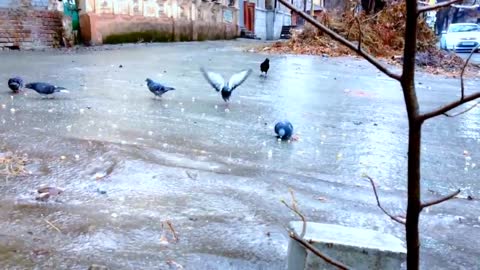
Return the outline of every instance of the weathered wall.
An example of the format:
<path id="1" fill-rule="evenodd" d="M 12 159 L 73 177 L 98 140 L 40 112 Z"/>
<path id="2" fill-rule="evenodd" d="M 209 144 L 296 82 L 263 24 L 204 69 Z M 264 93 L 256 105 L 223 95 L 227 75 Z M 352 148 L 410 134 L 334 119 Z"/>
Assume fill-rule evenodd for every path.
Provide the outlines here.
<path id="1" fill-rule="evenodd" d="M 217 4 L 201 1 L 163 0 L 80 0 L 80 7 L 83 11 L 80 16 L 80 25 L 83 42 L 92 44 L 152 41 L 181 41 L 215 39 L 226 39 L 236 37 L 238 30 L 236 26 L 238 11 L 233 7 L 227 7 L 224 0 Z"/>
<path id="2" fill-rule="evenodd" d="M 36 9 L 47 9 L 47 8 L 49 4 L 49 0 L 0 0 L 0 8 L 18 8 L 28 6 L 32 7 Z"/>
<path id="3" fill-rule="evenodd" d="M 59 46 L 62 35 L 62 13 L 56 10 L 47 10 L 53 8 L 50 4 L 49 0 L 0 0 L 0 49 L 26 49 Z"/>
<path id="4" fill-rule="evenodd" d="M 266 10 L 262 8 L 256 8 L 255 13 L 255 35 L 259 38 L 263 40 L 266 40 L 267 36 L 267 25 L 266 27 L 267 21 L 267 10 Z"/>
<path id="5" fill-rule="evenodd" d="M 282 26 L 291 24 L 291 15 L 283 11 L 276 10 L 278 11 L 274 12 L 273 10 L 269 10 L 258 8 L 256 8 L 255 15 L 255 35 L 263 40 L 272 40 L 279 39 L 280 37 Z"/>
<path id="6" fill-rule="evenodd" d="M 281 11 L 276 13 L 274 23 L 274 31 L 273 35 L 274 39 L 279 39 L 281 34 L 282 26 L 287 25 L 291 25 L 291 15 L 288 13 Z"/>

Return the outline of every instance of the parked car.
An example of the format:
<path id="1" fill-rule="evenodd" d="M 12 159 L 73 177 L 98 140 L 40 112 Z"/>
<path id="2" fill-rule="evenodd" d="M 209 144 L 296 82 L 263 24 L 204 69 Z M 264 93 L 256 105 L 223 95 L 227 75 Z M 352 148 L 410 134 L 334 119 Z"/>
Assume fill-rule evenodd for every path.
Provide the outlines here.
<path id="1" fill-rule="evenodd" d="M 480 25 L 473 23 L 453 23 L 455 24 L 450 24 L 447 31 L 442 31 L 440 42 L 440 47 L 441 49 L 457 51 L 458 50 L 466 50 L 470 51 L 479 45 L 480 41 Z"/>

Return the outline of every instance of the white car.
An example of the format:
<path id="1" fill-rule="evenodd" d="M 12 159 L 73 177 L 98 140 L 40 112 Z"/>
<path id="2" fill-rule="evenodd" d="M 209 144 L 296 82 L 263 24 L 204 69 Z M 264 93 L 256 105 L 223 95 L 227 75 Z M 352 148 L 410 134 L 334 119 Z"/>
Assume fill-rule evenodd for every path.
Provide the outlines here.
<path id="1" fill-rule="evenodd" d="M 458 50 L 466 50 L 470 51 L 478 46 L 480 42 L 480 26 L 476 24 L 472 23 L 453 23 L 455 24 L 450 24 L 447 31 L 442 31 L 442 35 L 440 41 L 440 47 L 441 49 L 457 51 Z"/>

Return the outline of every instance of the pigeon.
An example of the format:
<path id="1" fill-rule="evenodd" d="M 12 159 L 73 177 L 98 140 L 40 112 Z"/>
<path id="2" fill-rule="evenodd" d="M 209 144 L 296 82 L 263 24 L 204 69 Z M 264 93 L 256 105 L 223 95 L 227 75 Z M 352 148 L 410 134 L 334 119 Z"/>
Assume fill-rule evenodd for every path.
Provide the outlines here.
<path id="1" fill-rule="evenodd" d="M 275 125 L 274 130 L 277 135 L 278 138 L 282 140 L 288 140 L 292 137 L 293 131 L 293 126 L 289 121 L 285 120 L 279 122 Z"/>
<path id="2" fill-rule="evenodd" d="M 35 82 L 33 83 L 29 83 L 25 85 L 25 88 L 30 89 L 31 89 L 42 95 L 48 96 L 58 92 L 69 93 L 69 91 L 65 90 L 66 88 L 53 85 L 48 83 L 39 82 Z"/>
<path id="3" fill-rule="evenodd" d="M 157 83 L 152 80 L 148 78 L 146 80 L 148 88 L 156 97 L 160 97 L 165 93 L 172 90 L 175 90 L 175 88 L 165 86 L 159 83 Z"/>
<path id="4" fill-rule="evenodd" d="M 202 72 L 205 78 L 209 83 L 217 92 L 221 92 L 222 97 L 225 102 L 228 102 L 233 91 L 235 89 L 243 83 L 248 77 L 251 74 L 252 70 L 250 69 L 243 70 L 237 73 L 233 74 L 230 78 L 228 82 L 225 82 L 224 78 L 220 75 L 218 73 L 207 71 L 203 68 L 201 68 L 201 72 Z"/>
<path id="5" fill-rule="evenodd" d="M 261 76 L 264 72 L 265 74 L 265 78 L 267 75 L 267 73 L 269 69 L 269 58 L 267 58 L 263 61 L 265 62 L 262 62 L 260 66 L 261 74 Z"/>
<path id="6" fill-rule="evenodd" d="M 15 78 L 10 78 L 8 81 L 8 85 L 11 90 L 15 93 L 18 93 L 20 89 L 24 86 L 23 81 L 20 77 L 13 77 Z"/>

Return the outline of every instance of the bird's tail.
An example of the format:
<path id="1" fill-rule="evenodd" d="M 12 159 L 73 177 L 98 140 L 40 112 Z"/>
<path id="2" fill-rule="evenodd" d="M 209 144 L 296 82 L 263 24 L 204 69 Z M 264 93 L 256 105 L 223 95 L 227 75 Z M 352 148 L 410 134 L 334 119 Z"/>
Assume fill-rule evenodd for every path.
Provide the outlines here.
<path id="1" fill-rule="evenodd" d="M 175 90 L 175 88 L 171 87 L 165 87 L 165 90 L 170 91 Z"/>

